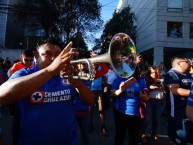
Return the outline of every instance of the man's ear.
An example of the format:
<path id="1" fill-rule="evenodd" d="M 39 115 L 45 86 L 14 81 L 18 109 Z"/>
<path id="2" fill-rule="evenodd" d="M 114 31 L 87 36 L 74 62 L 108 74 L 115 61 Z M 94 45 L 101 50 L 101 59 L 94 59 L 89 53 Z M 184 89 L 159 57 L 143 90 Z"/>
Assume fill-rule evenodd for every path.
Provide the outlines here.
<path id="1" fill-rule="evenodd" d="M 183 66 L 181 65 L 179 61 L 178 65 L 181 67 Z"/>
<path id="2" fill-rule="evenodd" d="M 176 63 L 181 67 L 184 67 L 179 63 L 181 62 Z"/>

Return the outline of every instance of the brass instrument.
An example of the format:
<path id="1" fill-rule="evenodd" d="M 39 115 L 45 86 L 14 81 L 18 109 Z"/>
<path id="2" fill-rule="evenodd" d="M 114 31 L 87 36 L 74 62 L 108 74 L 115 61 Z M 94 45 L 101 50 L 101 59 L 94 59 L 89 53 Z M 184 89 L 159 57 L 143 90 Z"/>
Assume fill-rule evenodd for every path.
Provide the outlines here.
<path id="1" fill-rule="evenodd" d="M 117 33 L 117 34 L 113 36 L 110 43 L 108 52 L 104 54 L 90 58 L 76 60 L 72 60 L 70 63 L 71 65 L 75 64 L 79 65 L 79 70 L 77 74 L 73 74 L 67 75 L 61 73 L 61 77 L 64 78 L 72 77 L 72 78 L 76 79 L 89 80 L 93 80 L 95 77 L 95 70 L 94 70 L 92 65 L 96 63 L 109 63 L 112 67 L 114 71 L 118 76 L 123 78 L 127 78 L 131 77 L 134 72 L 136 65 L 137 54 L 136 53 L 136 49 L 135 45 L 133 41 L 127 34 L 123 33 Z M 82 70 L 81 64 L 86 64 L 88 67 L 88 73 L 84 73 L 86 72 Z"/>

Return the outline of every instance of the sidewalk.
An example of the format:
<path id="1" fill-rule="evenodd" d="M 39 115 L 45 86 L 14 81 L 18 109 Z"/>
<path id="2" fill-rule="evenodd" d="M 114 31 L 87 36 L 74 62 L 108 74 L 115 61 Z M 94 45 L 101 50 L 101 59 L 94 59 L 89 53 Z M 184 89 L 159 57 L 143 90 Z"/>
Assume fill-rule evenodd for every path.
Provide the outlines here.
<path id="1" fill-rule="evenodd" d="M 102 135 L 101 131 L 101 127 L 99 118 L 99 114 L 97 110 L 95 108 L 94 115 L 94 130 L 89 134 L 90 140 L 90 145 L 114 145 L 114 140 L 115 130 L 113 114 L 113 108 L 111 105 L 106 111 L 105 113 L 107 129 L 109 134 L 109 137 L 106 137 Z M 162 145 L 171 145 L 169 139 L 167 135 L 167 124 L 166 117 L 162 117 L 161 120 L 161 126 L 160 126 L 158 135 L 160 138 L 162 142 Z M 155 145 L 157 144 L 153 142 L 149 136 L 148 141 L 148 145 Z M 126 137 L 124 145 L 128 145 L 128 140 Z M 141 144 L 140 142 L 139 144 Z"/>

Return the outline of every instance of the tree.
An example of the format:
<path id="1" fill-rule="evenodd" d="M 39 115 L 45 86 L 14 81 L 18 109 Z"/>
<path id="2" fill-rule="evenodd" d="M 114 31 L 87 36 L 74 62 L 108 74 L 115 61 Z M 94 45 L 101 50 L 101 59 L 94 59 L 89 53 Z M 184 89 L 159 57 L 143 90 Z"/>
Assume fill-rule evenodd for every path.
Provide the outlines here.
<path id="1" fill-rule="evenodd" d="M 95 51 L 99 52 L 101 49 L 101 40 L 97 38 L 96 38 L 94 42 L 95 44 L 92 49 L 94 51 Z"/>
<path id="2" fill-rule="evenodd" d="M 101 52 L 103 52 L 103 53 L 108 51 L 110 41 L 111 37 L 120 32 L 122 32 L 128 34 L 134 41 L 136 36 L 135 31 L 136 27 L 134 25 L 135 16 L 133 12 L 132 14 L 130 7 L 125 7 L 120 13 L 116 13 L 116 11 L 115 10 L 113 16 L 105 25 L 105 29 L 104 27 L 103 33 L 101 37 L 101 38 L 103 41 L 103 43 Z"/>
<path id="3" fill-rule="evenodd" d="M 105 28 L 103 32 L 103 33 L 107 35 L 108 34 L 109 36 L 109 34 L 113 36 L 114 35 L 117 33 L 122 32 L 126 33 L 130 35 L 135 36 L 135 29 L 134 24 L 135 16 L 133 12 L 132 14 L 130 7 L 127 7 L 125 8 L 119 13 L 114 12 L 112 19 L 111 19 L 105 24 Z"/>
<path id="4" fill-rule="evenodd" d="M 78 33 L 74 35 L 72 39 L 71 37 L 71 41 L 73 42 L 73 47 L 74 47 L 78 49 L 79 49 L 80 53 L 82 52 L 86 52 L 88 49 L 83 37 L 81 33 Z"/>
<path id="5" fill-rule="evenodd" d="M 35 30 L 39 29 L 43 29 L 45 31 L 45 35 L 48 36 L 54 36 L 59 38 L 57 39 L 62 39 L 62 41 L 67 42 L 69 41 L 71 37 L 75 34 L 81 33 L 86 38 L 88 37 L 87 34 L 97 32 L 101 27 L 101 25 L 102 21 L 100 17 L 100 13 L 101 7 L 97 0 L 91 0 L 93 1 L 87 0 L 43 0 L 24 0 L 20 3 L 13 6 L 12 12 L 18 16 L 19 20 L 20 20 L 29 27 L 35 29 Z"/>

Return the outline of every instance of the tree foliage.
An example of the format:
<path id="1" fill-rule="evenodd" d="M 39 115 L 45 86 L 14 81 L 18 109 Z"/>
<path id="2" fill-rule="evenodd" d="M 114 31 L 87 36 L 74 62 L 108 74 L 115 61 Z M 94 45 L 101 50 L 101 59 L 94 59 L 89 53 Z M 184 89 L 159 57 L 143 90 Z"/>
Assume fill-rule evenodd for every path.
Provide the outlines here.
<path id="1" fill-rule="evenodd" d="M 125 8 L 119 13 L 114 12 L 112 19 L 111 19 L 105 24 L 105 28 L 103 32 L 104 35 L 109 35 L 109 34 L 113 36 L 114 35 L 117 33 L 122 32 L 123 32 L 130 35 L 131 36 L 135 36 L 135 29 L 134 24 L 135 16 L 133 12 L 132 14 L 130 7 L 127 7 Z"/>
<path id="2" fill-rule="evenodd" d="M 119 13 L 114 12 L 112 19 L 110 19 L 105 25 L 105 29 L 104 27 L 103 33 L 101 37 L 103 40 L 102 44 L 103 42 L 101 53 L 107 52 L 108 50 L 109 45 L 111 38 L 111 37 L 120 32 L 122 32 L 128 34 L 135 42 L 135 38 L 136 36 L 135 31 L 136 27 L 134 25 L 135 16 L 133 12 L 132 14 L 130 7 L 126 7 Z"/>
<path id="3" fill-rule="evenodd" d="M 87 46 L 81 33 L 78 33 L 74 35 L 71 39 L 71 40 L 73 43 L 73 47 L 77 48 L 78 49 L 82 49 L 80 50 L 79 50 L 81 54 L 81 51 L 85 51 L 84 52 L 88 50 L 87 47 Z"/>
<path id="4" fill-rule="evenodd" d="M 101 27 L 102 21 L 100 16 L 100 12 L 101 8 L 100 3 L 98 3 L 98 0 L 91 0 L 93 1 L 87 0 L 24 0 L 18 4 L 15 4 L 12 10 L 24 24 L 31 28 L 36 30 L 41 29 L 45 30 L 45 35 L 48 36 L 53 36 L 57 37 L 63 41 L 68 42 L 73 35 L 81 33 L 86 38 L 90 38 L 85 36 L 90 33 L 94 33 L 98 31 Z"/>

